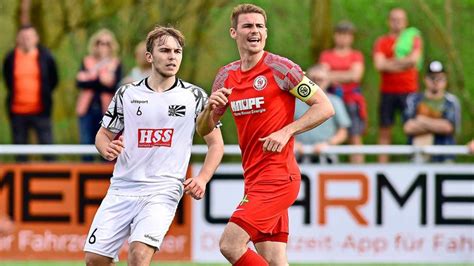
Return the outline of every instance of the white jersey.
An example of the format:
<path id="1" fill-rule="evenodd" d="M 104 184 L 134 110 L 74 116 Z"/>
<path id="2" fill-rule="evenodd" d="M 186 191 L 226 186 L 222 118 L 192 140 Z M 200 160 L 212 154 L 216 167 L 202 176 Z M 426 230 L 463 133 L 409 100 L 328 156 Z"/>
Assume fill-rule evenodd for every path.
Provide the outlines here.
<path id="1" fill-rule="evenodd" d="M 117 159 L 113 174 L 109 191 L 115 194 L 130 195 L 144 195 L 153 193 L 179 185 L 181 191 L 190 158 L 193 138 L 197 116 L 203 109 L 207 101 L 207 95 L 201 88 L 176 78 L 176 82 L 170 89 L 163 92 L 155 92 L 147 85 L 148 77 L 140 81 L 125 85 L 119 88 L 102 120 L 101 126 L 114 133 L 122 132 L 124 139 L 124 149 Z"/>

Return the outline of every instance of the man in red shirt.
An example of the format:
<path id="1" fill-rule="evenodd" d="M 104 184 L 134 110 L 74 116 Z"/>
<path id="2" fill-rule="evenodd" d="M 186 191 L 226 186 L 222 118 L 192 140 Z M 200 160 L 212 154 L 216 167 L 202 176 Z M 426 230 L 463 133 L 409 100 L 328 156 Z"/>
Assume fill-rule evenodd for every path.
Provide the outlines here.
<path id="1" fill-rule="evenodd" d="M 264 51 L 267 34 L 265 11 L 256 5 L 242 4 L 234 8 L 231 18 L 230 36 L 236 41 L 240 56 L 239 60 L 222 67 L 215 78 L 211 95 L 205 109 L 198 118 L 197 130 L 199 134 L 206 134 L 214 128 L 225 111 L 229 106 L 237 126 L 239 143 L 241 149 L 244 172 L 244 197 L 238 205 L 225 229 L 220 241 L 220 251 L 232 265 L 287 265 L 286 246 L 288 235 L 288 209 L 294 202 L 299 192 L 301 176 L 293 153 L 294 135 L 316 127 L 334 114 L 333 107 L 324 93 L 315 83 L 305 77 L 300 67 L 287 59 Z M 300 118 L 294 122 L 295 96 L 312 107 Z M 258 254 L 247 248 L 248 241 L 254 242 Z"/>
<path id="2" fill-rule="evenodd" d="M 388 24 L 391 31 L 386 35 L 379 37 L 375 43 L 373 57 L 375 67 L 381 74 L 381 88 L 380 117 L 379 124 L 380 128 L 379 135 L 379 144 L 391 145 L 391 131 L 397 110 L 403 113 L 406 107 L 406 99 L 408 94 L 418 90 L 418 73 L 417 64 L 419 63 L 422 53 L 422 41 L 419 32 L 414 28 L 407 28 L 408 22 L 406 14 L 404 10 L 400 8 L 395 8 L 390 11 Z M 379 162 L 386 163 L 389 159 L 388 155 L 379 155 Z"/>

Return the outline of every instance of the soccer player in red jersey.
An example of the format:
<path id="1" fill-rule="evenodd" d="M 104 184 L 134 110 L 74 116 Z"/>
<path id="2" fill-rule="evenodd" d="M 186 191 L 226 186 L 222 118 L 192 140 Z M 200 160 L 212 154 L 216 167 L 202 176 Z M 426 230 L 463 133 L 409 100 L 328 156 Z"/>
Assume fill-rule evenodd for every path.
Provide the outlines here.
<path id="1" fill-rule="evenodd" d="M 295 201 L 299 192 L 301 176 L 295 158 L 293 149 L 294 135 L 311 129 L 325 121 L 334 114 L 332 105 L 322 90 L 304 75 L 300 67 L 286 58 L 264 51 L 267 34 L 265 11 L 260 7 L 249 4 L 242 4 L 234 8 L 231 18 L 230 36 L 237 42 L 240 59 L 221 68 L 216 76 L 208 103 L 198 118 L 197 132 L 204 135 L 214 128 L 227 108 L 230 108 L 237 126 L 239 143 L 242 153 L 245 191 L 243 199 L 238 205 L 224 231 L 220 241 L 220 251 L 232 265 L 287 265 L 286 247 L 288 238 L 288 209 Z M 294 122 L 295 96 L 312 107 L 300 118 Z M 246 247 L 249 241 L 254 242 L 258 254 Z"/>

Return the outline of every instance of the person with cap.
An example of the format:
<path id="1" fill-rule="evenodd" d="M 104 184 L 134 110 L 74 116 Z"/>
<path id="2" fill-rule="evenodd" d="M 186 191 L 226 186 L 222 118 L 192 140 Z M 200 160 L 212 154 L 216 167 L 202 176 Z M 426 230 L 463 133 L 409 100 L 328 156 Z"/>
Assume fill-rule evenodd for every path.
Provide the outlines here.
<path id="1" fill-rule="evenodd" d="M 427 73 L 424 79 L 425 89 L 424 93 L 416 93 L 410 94 L 407 98 L 407 107 L 404 114 L 404 131 L 409 137 L 409 142 L 415 145 L 455 145 L 455 133 L 460 132 L 461 118 L 460 104 L 456 96 L 450 93 L 446 92 L 447 84 L 447 76 L 444 67 L 440 61 L 433 61 L 429 64 Z M 455 158 L 451 155 L 436 155 L 431 157 L 431 162 L 438 162 L 451 161 Z"/>
<path id="2" fill-rule="evenodd" d="M 334 48 L 323 51 L 318 62 L 328 68 L 329 79 L 331 83 L 331 87 L 328 91 L 340 96 L 343 100 L 351 120 L 351 125 L 348 129 L 349 143 L 353 145 L 362 145 L 362 135 L 365 133 L 367 117 L 366 102 L 364 96 L 362 95 L 360 83 L 364 73 L 364 58 L 362 52 L 352 48 L 356 27 L 349 21 L 343 20 L 338 23 L 334 29 Z M 364 156 L 361 154 L 354 154 L 350 156 L 351 163 L 364 163 Z"/>
<path id="3" fill-rule="evenodd" d="M 378 38 L 374 46 L 373 59 L 376 70 L 380 72 L 380 82 L 381 96 L 380 103 L 379 132 L 378 143 L 382 145 L 388 145 L 392 143 L 392 130 L 395 120 L 395 115 L 399 112 L 403 114 L 406 108 L 406 99 L 409 94 L 418 91 L 418 83 L 419 69 L 422 58 L 422 40 L 421 35 L 417 29 L 413 27 L 408 27 L 408 19 L 405 10 L 398 8 L 394 8 L 389 11 L 388 24 L 390 29 L 389 33 Z M 390 157 L 386 154 L 379 154 L 378 159 L 379 163 L 387 163 Z"/>

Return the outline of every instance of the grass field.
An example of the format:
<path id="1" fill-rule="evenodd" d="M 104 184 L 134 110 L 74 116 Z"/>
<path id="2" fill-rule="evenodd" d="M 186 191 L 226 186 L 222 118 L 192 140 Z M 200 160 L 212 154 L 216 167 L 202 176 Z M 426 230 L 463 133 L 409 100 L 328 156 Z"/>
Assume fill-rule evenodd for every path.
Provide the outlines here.
<path id="1" fill-rule="evenodd" d="M 292 266 L 370 266 L 426 266 L 474 266 L 474 264 L 427 264 L 420 263 L 412 264 L 411 263 L 405 264 L 390 264 L 372 263 L 362 264 L 358 263 L 346 264 L 322 263 L 324 264 L 289 264 Z M 84 265 L 84 262 L 61 262 L 45 261 L 41 262 L 37 261 L 21 262 L 6 261 L 4 262 L 0 261 L 0 266 L 75 266 Z M 230 264 L 215 264 L 193 263 L 171 263 L 153 263 L 152 266 L 215 266 L 227 266 Z M 117 265 L 125 266 L 127 262 L 122 262 Z"/>

